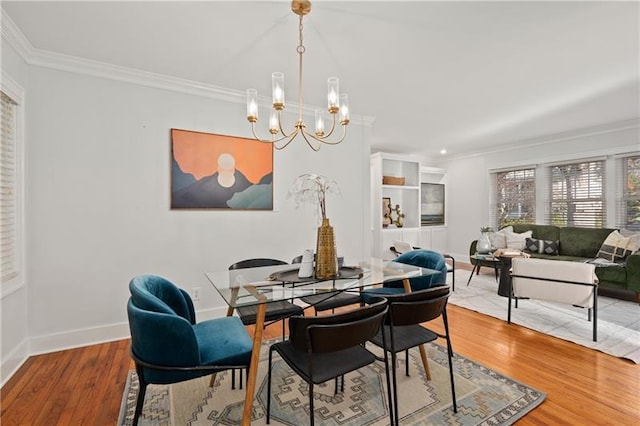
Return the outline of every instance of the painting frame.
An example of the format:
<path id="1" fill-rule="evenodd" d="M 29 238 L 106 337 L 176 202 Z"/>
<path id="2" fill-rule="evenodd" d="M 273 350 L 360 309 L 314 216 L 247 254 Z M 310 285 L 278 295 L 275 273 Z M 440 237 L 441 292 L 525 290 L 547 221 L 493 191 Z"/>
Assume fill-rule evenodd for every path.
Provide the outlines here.
<path id="1" fill-rule="evenodd" d="M 170 128 L 170 210 L 250 210 L 273 211 L 273 165 L 274 153 L 273 146 L 250 138 Z"/>
<path id="2" fill-rule="evenodd" d="M 445 225 L 445 185 L 440 183 L 427 183 L 423 182 L 421 185 L 421 226 L 426 226 Z"/>

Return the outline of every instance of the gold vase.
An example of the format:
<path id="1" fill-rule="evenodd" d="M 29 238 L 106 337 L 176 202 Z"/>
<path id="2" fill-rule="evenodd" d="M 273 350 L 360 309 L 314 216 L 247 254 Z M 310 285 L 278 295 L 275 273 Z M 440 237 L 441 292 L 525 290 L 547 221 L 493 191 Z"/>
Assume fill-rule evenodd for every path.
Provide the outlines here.
<path id="1" fill-rule="evenodd" d="M 326 279 L 335 277 L 337 274 L 337 261 L 335 240 L 333 227 L 329 223 L 329 219 L 323 218 L 321 227 L 318 227 L 317 236 L 316 258 L 315 269 L 315 277 L 318 279 Z"/>

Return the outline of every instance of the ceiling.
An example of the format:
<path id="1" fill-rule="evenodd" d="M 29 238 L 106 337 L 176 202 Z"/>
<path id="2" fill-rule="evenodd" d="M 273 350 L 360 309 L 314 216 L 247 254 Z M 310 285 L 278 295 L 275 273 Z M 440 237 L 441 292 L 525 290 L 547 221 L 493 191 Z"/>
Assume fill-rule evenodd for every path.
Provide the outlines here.
<path id="1" fill-rule="evenodd" d="M 639 86 L 640 70 L 639 2 L 511 1 L 484 2 L 314 1 L 311 14 L 304 18 L 304 82 L 305 104 L 325 105 L 327 76 L 339 76 L 341 91 L 349 94 L 351 114 L 375 118 L 371 135 L 372 151 L 409 152 L 438 160 L 444 147 L 451 156 L 466 155 L 516 144 L 527 144 L 541 137 L 640 118 Z M 214 85 L 240 91 L 253 86 L 265 97 L 270 94 L 270 76 L 272 71 L 284 71 L 289 102 L 297 97 L 297 16 L 292 13 L 288 1 L 259 2 L 237 1 L 182 2 L 151 1 L 131 2 L 61 2 L 3 1 L 1 6 L 35 48 Z"/>

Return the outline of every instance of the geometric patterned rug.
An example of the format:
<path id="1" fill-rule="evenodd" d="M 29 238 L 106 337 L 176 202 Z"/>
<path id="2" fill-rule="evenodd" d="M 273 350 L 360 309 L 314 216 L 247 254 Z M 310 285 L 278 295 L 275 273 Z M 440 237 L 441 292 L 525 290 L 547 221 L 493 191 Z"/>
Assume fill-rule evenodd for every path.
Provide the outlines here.
<path id="1" fill-rule="evenodd" d="M 638 303 L 604 296 L 598 296 L 597 342 L 593 342 L 592 337 L 593 323 L 588 321 L 586 309 L 564 304 L 531 299 L 519 301 L 519 306 L 516 310 L 513 300 L 511 321 L 516 324 L 565 340 L 640 364 L 640 310 Z M 449 303 L 506 321 L 508 308 L 508 298 L 497 295 L 498 284 L 492 275 L 474 275 L 467 287 L 469 271 L 458 270 L 456 276 L 456 286 L 449 299 Z"/>
<path id="2" fill-rule="evenodd" d="M 453 361 L 458 413 L 453 413 L 446 350 L 440 344 L 430 343 L 426 346 L 432 380 L 427 382 L 417 348 L 410 350 L 410 377 L 405 376 L 405 355 L 400 356 L 397 375 L 400 421 L 402 425 L 511 425 L 543 402 L 547 395 L 455 353 Z M 209 387 L 209 376 L 171 385 L 149 385 L 139 425 L 238 425 L 241 420 L 245 390 L 231 389 L 229 372 L 218 373 L 213 389 Z M 334 381 L 314 387 L 315 422 L 321 425 L 389 425 L 384 363 L 377 362 L 345 376 L 345 391 L 334 395 Z M 309 423 L 308 386 L 274 353 L 271 411 L 271 425 L 301 426 Z M 273 342 L 264 342 L 261 352 L 256 397 L 253 408 L 252 425 L 266 425 L 266 416 L 268 345 Z M 137 375 L 131 370 L 124 392 L 118 425 L 131 425 L 138 388 Z"/>

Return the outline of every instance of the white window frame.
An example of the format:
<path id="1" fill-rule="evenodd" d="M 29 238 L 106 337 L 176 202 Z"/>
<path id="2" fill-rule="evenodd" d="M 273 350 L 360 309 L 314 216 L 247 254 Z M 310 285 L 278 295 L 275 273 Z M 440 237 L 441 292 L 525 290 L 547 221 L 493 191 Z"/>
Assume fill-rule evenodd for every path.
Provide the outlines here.
<path id="1" fill-rule="evenodd" d="M 15 251 L 17 275 L 9 280 L 0 284 L 0 299 L 1 299 L 21 288 L 25 285 L 25 260 L 24 199 L 24 140 L 24 105 L 25 93 L 24 89 L 2 70 L 0 84 L 0 89 L 16 103 L 15 138 L 15 157 L 16 211 L 16 244 Z"/>
<path id="2" fill-rule="evenodd" d="M 584 187 L 577 195 L 568 200 L 559 200 L 566 201 L 568 206 L 572 202 L 576 204 L 584 203 L 590 200 L 593 202 L 600 202 L 602 206 L 601 209 L 600 228 L 607 228 L 607 188 L 606 184 L 607 168 L 607 163 L 605 158 L 586 158 L 560 162 L 546 165 L 547 169 L 546 196 L 547 212 L 544 223 L 554 226 L 553 219 L 553 205 L 554 201 L 553 186 L 553 176 L 551 170 L 555 167 L 560 167 L 572 165 L 594 163 L 598 162 L 602 164 L 602 172 L 601 177 L 602 181 L 600 187 L 601 193 L 599 198 L 584 198 L 580 196 L 585 191 Z M 596 227 L 596 224 L 588 225 L 579 223 L 575 224 L 567 224 L 558 225 L 561 226 L 591 227 Z M 591 187 L 592 185 L 590 180 L 587 192 L 590 196 L 592 192 Z"/>
<path id="3" fill-rule="evenodd" d="M 618 177 L 616 180 L 616 193 L 618 198 L 617 207 L 618 211 L 616 219 L 616 227 L 623 228 L 635 231 L 640 230 L 640 223 L 629 226 L 627 209 L 629 201 L 640 201 L 640 194 L 634 196 L 630 196 L 627 190 L 629 176 L 629 172 L 627 164 L 629 159 L 635 159 L 635 161 L 640 161 L 640 153 L 636 153 L 631 155 L 620 156 L 618 159 L 618 168 L 619 166 Z"/>
<path id="4" fill-rule="evenodd" d="M 523 166 L 506 169 L 496 170 L 491 170 L 491 179 L 492 181 L 490 197 L 491 201 L 490 222 L 494 227 L 499 228 L 514 223 L 536 223 L 537 213 L 537 204 L 536 199 L 537 195 L 537 171 L 536 166 Z M 501 200 L 498 185 L 498 175 L 511 173 L 518 174 L 523 174 L 530 171 L 533 173 L 532 179 L 533 187 L 533 193 L 530 202 L 533 209 L 533 215 L 529 221 L 516 221 L 509 223 L 499 223 L 500 215 L 498 211 L 498 204 Z"/>

